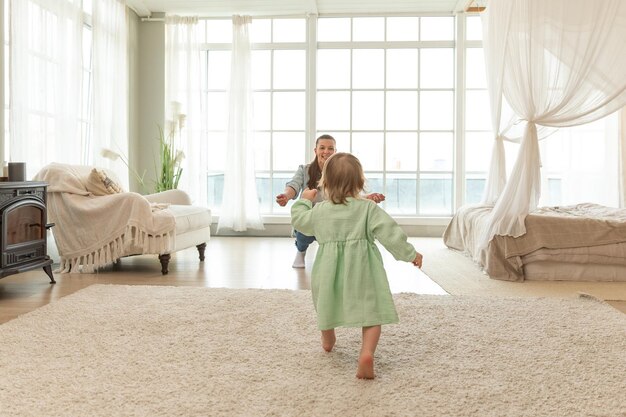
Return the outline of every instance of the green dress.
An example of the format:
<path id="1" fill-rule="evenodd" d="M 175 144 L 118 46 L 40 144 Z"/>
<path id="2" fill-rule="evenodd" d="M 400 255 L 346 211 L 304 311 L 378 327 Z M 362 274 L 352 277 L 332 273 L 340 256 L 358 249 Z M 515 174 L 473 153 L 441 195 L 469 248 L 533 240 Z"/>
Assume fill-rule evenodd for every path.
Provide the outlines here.
<path id="1" fill-rule="evenodd" d="M 394 220 L 372 200 L 349 198 L 347 204 L 334 204 L 329 201 L 324 201 L 313 206 L 309 200 L 301 199 L 295 202 L 291 210 L 293 227 L 302 233 L 316 237 L 319 246 L 313 267 L 311 281 L 313 301 L 317 313 L 319 330 L 328 330 L 339 326 L 350 327 L 364 327 L 398 322 L 398 318 L 384 268 L 382 257 L 375 243 L 377 239 L 396 259 L 409 262 L 414 260 L 416 252 L 413 246 L 407 242 L 407 236 Z"/>

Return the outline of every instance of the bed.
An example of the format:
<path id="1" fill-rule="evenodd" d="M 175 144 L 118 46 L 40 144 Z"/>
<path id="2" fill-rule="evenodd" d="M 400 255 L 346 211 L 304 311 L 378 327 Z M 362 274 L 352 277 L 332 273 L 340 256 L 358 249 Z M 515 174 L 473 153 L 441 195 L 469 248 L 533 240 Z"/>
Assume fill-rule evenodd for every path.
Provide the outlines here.
<path id="1" fill-rule="evenodd" d="M 444 232 L 444 243 L 450 248 L 467 253 L 492 279 L 512 281 L 538 280 L 601 281 L 626 281 L 626 209 L 617 209 L 589 203 L 584 203 L 570 206 L 550 207 L 540 207 L 525 218 L 526 234 L 516 238 L 497 235 L 489 244 L 486 250 L 480 250 L 479 245 L 481 234 L 488 220 L 492 207 L 484 205 L 468 205 L 461 208 L 455 215 Z"/>

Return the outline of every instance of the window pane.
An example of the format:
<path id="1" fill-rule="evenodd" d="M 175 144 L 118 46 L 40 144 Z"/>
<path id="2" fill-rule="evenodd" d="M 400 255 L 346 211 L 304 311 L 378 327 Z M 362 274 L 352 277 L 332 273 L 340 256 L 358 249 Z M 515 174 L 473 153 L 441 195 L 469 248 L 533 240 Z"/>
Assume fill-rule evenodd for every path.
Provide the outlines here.
<path id="1" fill-rule="evenodd" d="M 483 49 L 481 48 L 466 48 L 466 88 L 487 88 L 486 77 L 486 73 Z"/>
<path id="2" fill-rule="evenodd" d="M 418 88 L 418 49 L 391 49 L 387 51 L 387 70 L 386 74 L 387 80 L 387 88 Z"/>
<path id="3" fill-rule="evenodd" d="M 271 42 L 271 19 L 253 19 L 252 23 L 249 27 L 250 29 L 250 41 L 253 43 L 267 43 Z"/>
<path id="4" fill-rule="evenodd" d="M 364 189 L 365 193 L 370 193 L 375 192 L 382 193 L 384 189 L 383 184 L 384 186 L 382 175 L 377 173 L 371 173 L 366 170 L 364 171 L 366 179 Z"/>
<path id="5" fill-rule="evenodd" d="M 386 119 L 386 128 L 389 130 L 417 130 L 417 103 L 418 93 L 415 91 L 389 91 L 387 94 Z"/>
<path id="6" fill-rule="evenodd" d="M 391 174 L 387 176 L 385 192 L 385 209 L 391 214 L 415 214 L 417 202 L 417 182 L 415 174 Z"/>
<path id="7" fill-rule="evenodd" d="M 269 130 L 271 127 L 271 119 L 270 115 L 271 105 L 271 93 L 267 92 L 256 92 L 253 94 L 254 106 L 254 126 L 255 130 Z"/>
<path id="8" fill-rule="evenodd" d="M 615 113 L 605 118 L 580 126 L 559 129 L 556 133 L 540 142 L 540 149 L 542 160 L 542 196 L 539 204 L 572 204 L 585 201 L 617 207 L 619 203 L 618 142 L 619 135 L 617 125 L 618 114 Z"/>
<path id="9" fill-rule="evenodd" d="M 454 85 L 454 57 L 452 48 L 433 48 L 431 49 L 422 49 L 420 59 L 420 84 L 421 88 L 452 88 Z"/>
<path id="10" fill-rule="evenodd" d="M 306 27 L 304 19 L 273 19 L 273 42 L 306 42 Z"/>
<path id="11" fill-rule="evenodd" d="M 466 178 L 466 189 L 465 204 L 475 204 L 480 202 L 483 194 L 486 181 L 485 177 L 480 177 L 473 175 L 468 175 Z"/>
<path id="12" fill-rule="evenodd" d="M 350 126 L 350 94 L 347 90 L 342 92 L 318 92 L 317 97 L 317 127 L 321 130 L 347 130 Z"/>
<path id="13" fill-rule="evenodd" d="M 420 95 L 420 128 L 423 130 L 452 130 L 453 126 L 454 111 L 453 104 L 453 93 L 446 91 L 423 91 Z"/>
<path id="14" fill-rule="evenodd" d="M 467 16 L 466 23 L 466 40 L 482 40 L 482 25 L 480 16 Z"/>
<path id="15" fill-rule="evenodd" d="M 548 185 L 547 190 L 542 196 L 542 201 L 544 196 L 546 203 L 541 205 L 546 205 L 551 206 L 558 205 L 562 204 L 563 199 L 562 184 L 563 181 L 559 178 L 549 178 L 547 181 Z"/>
<path id="16" fill-rule="evenodd" d="M 494 138 L 490 132 L 466 132 L 465 139 L 465 171 L 482 172 L 488 172 Z"/>
<path id="17" fill-rule="evenodd" d="M 295 172 L 304 159 L 305 151 L 305 136 L 303 132 L 281 132 L 279 133 L 274 133 L 273 140 L 273 159 L 274 169 L 279 170 Z"/>
<path id="18" fill-rule="evenodd" d="M 454 40 L 454 17 L 421 17 L 420 27 L 421 31 L 421 40 Z"/>
<path id="19" fill-rule="evenodd" d="M 259 208 L 261 212 L 269 213 L 272 208 L 272 203 L 275 201 L 271 193 L 272 191 L 272 186 L 270 180 L 269 174 L 265 173 L 261 174 L 256 174 L 256 181 L 257 195 L 259 202 Z"/>
<path id="20" fill-rule="evenodd" d="M 226 19 L 222 20 L 206 20 L 207 36 L 207 42 L 212 43 L 232 43 L 232 23 L 231 19 Z"/>
<path id="21" fill-rule="evenodd" d="M 332 49 L 322 49 L 318 50 L 317 63 L 317 87 L 321 89 L 342 88 L 350 88 L 350 50 Z"/>
<path id="22" fill-rule="evenodd" d="M 352 121 L 352 128 L 356 130 L 382 130 L 384 125 L 383 122 L 384 109 L 383 92 L 354 92 L 352 103 L 353 108 Z"/>
<path id="23" fill-rule="evenodd" d="M 383 133 L 354 133 L 352 136 L 352 152 L 360 161 L 365 171 L 366 170 L 383 170 L 383 160 L 384 150 Z"/>
<path id="24" fill-rule="evenodd" d="M 439 215 L 452 215 L 452 178 L 450 174 L 426 174 L 421 176 L 420 183 L 420 214 Z"/>
<path id="25" fill-rule="evenodd" d="M 225 159 L 226 151 L 226 136 L 225 132 L 216 132 L 208 134 L 208 141 L 210 149 L 208 156 L 208 165 L 211 171 L 223 171 L 225 167 L 224 163 Z"/>
<path id="26" fill-rule="evenodd" d="M 387 41 L 415 41 L 419 40 L 419 17 L 387 17 Z"/>
<path id="27" fill-rule="evenodd" d="M 335 133 L 329 130 L 330 131 L 317 131 L 316 138 L 324 134 L 329 134 L 335 138 L 336 144 L 336 152 L 351 152 L 350 140 L 350 134 L 345 132 L 339 133 Z"/>
<path id="28" fill-rule="evenodd" d="M 368 17 L 364 18 L 353 18 L 353 41 L 384 41 L 384 18 L 380 17 Z"/>
<path id="29" fill-rule="evenodd" d="M 270 171 L 270 134 L 267 132 L 254 132 L 254 149 L 255 169 L 258 171 Z"/>
<path id="30" fill-rule="evenodd" d="M 489 100 L 488 91 L 484 90 L 470 91 L 472 90 L 466 92 L 466 103 L 465 107 L 466 119 L 466 129 L 471 130 L 491 130 L 491 121 Z"/>
<path id="31" fill-rule="evenodd" d="M 385 169 L 393 171 L 415 171 L 417 168 L 417 133 L 387 133 L 386 138 L 386 142 L 387 150 L 386 154 L 387 158 L 387 165 Z"/>
<path id="32" fill-rule="evenodd" d="M 451 171 L 453 168 L 453 133 L 439 133 L 428 132 L 420 134 L 420 171 Z"/>
<path id="33" fill-rule="evenodd" d="M 274 172 L 274 179 L 272 183 L 273 188 L 272 195 L 273 196 L 283 193 L 285 188 L 285 184 L 291 180 L 293 173 L 278 173 Z M 290 208 L 295 200 L 290 200 L 285 207 L 281 207 L 276 204 L 272 204 L 272 211 L 275 213 L 286 214 L 290 213 Z"/>
<path id="34" fill-rule="evenodd" d="M 384 51 L 381 49 L 365 49 L 363 50 L 353 50 L 353 66 L 352 70 L 353 74 L 353 88 L 384 88 Z"/>
<path id="35" fill-rule="evenodd" d="M 207 93 L 207 112 L 208 116 L 207 126 L 208 130 L 224 131 L 227 129 L 228 117 L 228 100 L 225 92 Z"/>
<path id="36" fill-rule="evenodd" d="M 92 43 L 92 39 L 93 39 L 91 30 L 82 30 L 82 49 L 83 57 L 82 55 L 83 67 L 86 71 L 91 69 L 91 61 Z M 9 59 L 4 60 L 8 63 Z"/>
<path id="37" fill-rule="evenodd" d="M 207 180 L 207 195 L 208 205 L 211 207 L 220 207 L 222 202 L 223 191 L 224 183 L 224 174 L 209 174 Z"/>
<path id="38" fill-rule="evenodd" d="M 351 33 L 351 20 L 348 18 L 321 18 L 317 20 L 318 30 L 318 42 L 342 42 L 351 40 L 350 31 Z"/>
<path id="39" fill-rule="evenodd" d="M 256 90 L 261 89 L 269 89 L 271 85 L 271 51 L 267 50 L 255 50 L 251 52 L 252 84 L 252 88 Z"/>
<path id="40" fill-rule="evenodd" d="M 306 61 L 306 56 L 304 50 L 278 50 L 274 52 L 274 88 L 279 89 L 305 89 Z"/>
<path id="41" fill-rule="evenodd" d="M 273 128 L 279 130 L 304 130 L 305 126 L 305 97 L 304 92 L 284 92 L 282 93 L 274 93 L 273 102 Z"/>
<path id="42" fill-rule="evenodd" d="M 208 64 L 208 85 L 209 89 L 215 89 L 228 90 L 230 79 L 230 67 L 231 55 L 230 51 L 209 51 Z"/>

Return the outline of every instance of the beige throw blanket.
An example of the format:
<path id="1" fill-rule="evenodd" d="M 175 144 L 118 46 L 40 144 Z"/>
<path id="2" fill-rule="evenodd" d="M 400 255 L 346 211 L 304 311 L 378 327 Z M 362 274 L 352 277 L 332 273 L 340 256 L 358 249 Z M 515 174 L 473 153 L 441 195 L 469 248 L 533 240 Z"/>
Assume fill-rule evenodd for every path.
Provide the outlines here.
<path id="1" fill-rule="evenodd" d="M 498 235 L 490 242 L 486 251 L 478 249 L 481 233 L 486 226 L 492 207 L 483 205 L 470 205 L 462 207 L 453 218 L 444 233 L 444 242 L 448 247 L 466 252 L 488 273 L 491 278 L 513 281 L 524 280 L 522 257 L 543 248 L 554 249 L 589 247 L 626 242 L 626 210 L 612 208 L 590 203 L 582 203 L 577 205 L 556 207 L 541 207 L 525 218 L 526 233 L 516 238 Z"/>
<path id="2" fill-rule="evenodd" d="M 82 272 L 92 272 L 98 268 L 112 263 L 121 257 L 138 253 L 134 250 L 140 248 L 142 254 L 159 254 L 168 253 L 174 246 L 175 220 L 172 214 L 155 206 L 138 193 L 127 192 L 95 197 L 85 188 L 86 179 L 77 166 L 52 163 L 45 167 L 35 176 L 35 180 L 48 182 L 48 221 L 56 224 L 52 229 L 60 257 L 60 267 L 58 272 L 78 272 L 82 265 Z M 129 253 L 129 248 L 133 248 L 134 253 Z"/>

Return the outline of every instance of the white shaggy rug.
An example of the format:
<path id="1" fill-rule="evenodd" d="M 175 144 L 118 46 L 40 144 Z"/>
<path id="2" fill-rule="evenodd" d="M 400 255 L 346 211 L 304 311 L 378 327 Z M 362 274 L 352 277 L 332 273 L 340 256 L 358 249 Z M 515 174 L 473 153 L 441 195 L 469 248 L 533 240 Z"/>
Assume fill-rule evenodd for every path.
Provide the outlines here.
<path id="1" fill-rule="evenodd" d="M 0 326 L 0 414 L 4 416 L 384 416 L 626 416 L 626 316 L 594 299 L 490 298 L 404 294 L 395 295 L 401 324 L 385 326 L 376 356 L 377 379 L 368 382 L 354 378 L 360 341 L 360 329 L 339 329 L 336 350 L 328 355 L 321 348 L 309 291 L 239 290 L 175 287 L 94 285 Z"/>

